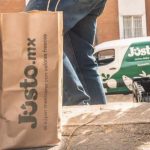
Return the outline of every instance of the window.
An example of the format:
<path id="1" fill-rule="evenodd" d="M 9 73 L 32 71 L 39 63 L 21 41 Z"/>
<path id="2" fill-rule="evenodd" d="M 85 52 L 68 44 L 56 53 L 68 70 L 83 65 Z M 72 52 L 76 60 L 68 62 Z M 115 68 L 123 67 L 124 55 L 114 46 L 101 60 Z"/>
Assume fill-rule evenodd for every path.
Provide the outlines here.
<path id="1" fill-rule="evenodd" d="M 124 34 L 124 38 L 139 37 L 143 36 L 142 21 L 142 16 L 123 16 L 123 24 Z"/>
<path id="2" fill-rule="evenodd" d="M 106 50 L 102 50 L 97 53 L 96 56 L 98 64 L 99 65 L 106 65 L 112 62 L 113 60 L 114 62 L 115 56 L 115 50 L 113 49 L 108 49 Z"/>

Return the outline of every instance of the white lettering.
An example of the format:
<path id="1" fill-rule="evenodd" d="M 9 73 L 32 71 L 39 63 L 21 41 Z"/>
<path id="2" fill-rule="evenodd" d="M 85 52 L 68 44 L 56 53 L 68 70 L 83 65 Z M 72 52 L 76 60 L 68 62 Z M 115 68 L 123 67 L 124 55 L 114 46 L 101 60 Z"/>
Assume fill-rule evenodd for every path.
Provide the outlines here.
<path id="1" fill-rule="evenodd" d="M 146 46 L 146 51 L 149 56 L 150 54 L 150 46 Z"/>
<path id="2" fill-rule="evenodd" d="M 133 48 L 135 47 L 130 47 L 130 51 L 128 55 L 128 57 L 131 57 L 138 56 L 136 57 L 141 56 L 150 55 L 150 46 L 148 45 L 146 46 L 145 47 L 145 48 L 140 49 L 139 47 Z"/>
<path id="3" fill-rule="evenodd" d="M 134 47 L 131 47 L 130 49 L 130 53 L 128 55 L 129 57 L 133 57 L 134 55 Z"/>

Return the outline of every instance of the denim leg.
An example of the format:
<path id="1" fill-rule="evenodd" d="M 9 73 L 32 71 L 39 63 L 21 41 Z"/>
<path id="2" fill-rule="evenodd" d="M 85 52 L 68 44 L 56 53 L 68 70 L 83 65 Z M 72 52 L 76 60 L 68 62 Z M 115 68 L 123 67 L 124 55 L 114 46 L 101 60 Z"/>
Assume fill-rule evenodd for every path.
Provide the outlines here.
<path id="1" fill-rule="evenodd" d="M 95 24 L 93 24 L 94 28 L 90 27 L 87 36 L 85 32 L 85 37 L 88 37 L 89 39 L 84 38 L 84 32 L 80 32 L 83 28 L 83 24 L 81 23 L 81 27 L 80 27 L 78 32 L 74 30 L 70 31 L 73 27 L 75 30 L 75 26 L 79 25 L 79 21 L 80 22 L 82 22 L 83 18 L 86 18 L 98 5 L 100 13 L 103 10 L 106 0 L 61 0 L 61 1 L 59 5 L 58 10 L 63 10 L 64 14 L 64 33 L 69 33 L 71 38 L 73 42 L 72 43 L 74 49 L 75 49 L 73 53 L 78 57 L 75 58 L 79 66 L 80 65 L 82 66 L 77 70 L 80 78 L 85 87 L 87 92 L 93 93 L 95 96 L 97 92 L 101 92 L 98 94 L 102 97 L 97 96 L 97 98 L 93 96 L 90 94 L 91 98 L 92 96 L 92 104 L 103 103 L 105 103 L 105 96 L 102 90 L 102 86 L 100 80 L 96 71 L 96 65 L 93 58 L 92 54 L 93 52 L 93 48 L 91 44 L 93 40 L 93 31 L 95 32 Z M 68 59 L 68 61 L 64 62 L 64 69 L 65 71 L 65 66 L 67 66 L 66 71 L 67 73 L 67 71 L 74 74 L 70 76 L 65 78 L 65 73 L 64 76 L 64 80 L 66 84 L 65 88 L 67 92 L 67 89 L 66 87 L 74 86 L 71 84 L 67 85 L 69 83 L 69 77 L 71 82 L 71 79 L 73 84 L 74 83 L 76 82 L 76 89 L 83 89 L 83 88 L 81 84 L 80 85 L 82 88 L 78 88 L 80 81 L 78 79 L 75 73 L 75 71 L 68 70 L 70 65 Z M 45 10 L 47 5 L 48 0 L 42 1 L 44 0 L 30 0 L 30 1 L 26 10 L 31 10 L 35 9 L 40 10 Z M 56 4 L 56 0 L 52 0 L 50 7 L 50 10 L 54 10 L 55 4 Z M 84 99 L 86 100 L 88 96 L 85 94 L 84 90 L 81 90 L 80 96 L 82 97 L 84 93 Z M 86 58 L 86 55 L 89 59 L 87 61 L 86 65 L 83 63 L 82 65 L 82 59 Z M 75 75 L 78 82 L 74 80 L 70 77 L 75 77 Z M 77 66 L 76 65 L 71 59 L 71 61 L 73 64 L 73 66 Z M 69 54 L 69 58 L 70 60 L 72 54 Z M 84 51 L 86 52 L 82 52 L 83 49 L 88 49 Z M 90 82 L 87 86 L 86 82 Z M 75 43 L 74 39 L 78 40 Z M 86 78 L 86 72 L 88 76 Z M 91 78 L 88 78 L 90 74 Z M 93 88 L 92 85 L 96 85 Z M 68 91 L 69 95 L 71 91 Z M 67 42 L 66 40 L 63 42 Z M 93 82 L 97 84 L 93 84 L 93 83 Z M 63 94 L 66 95 L 67 97 L 67 94 Z M 87 26 L 86 29 L 88 29 Z"/>
<path id="2" fill-rule="evenodd" d="M 71 63 L 76 64 L 75 61 L 79 64 L 75 67 L 75 68 L 79 78 L 82 83 L 84 87 L 84 88 L 90 97 L 90 104 L 104 104 L 106 103 L 106 99 L 101 79 L 98 73 L 97 72 L 97 64 L 93 55 L 93 48 L 91 44 L 85 40 L 83 39 L 75 33 L 74 32 L 70 32 L 70 34 L 69 34 L 71 38 L 72 44 L 74 51 L 71 53 L 74 53 L 75 57 L 75 60 L 70 59 L 71 61 Z"/>
<path id="3" fill-rule="evenodd" d="M 99 14 L 100 14 L 101 10 L 99 7 L 97 7 L 89 14 L 86 17 L 79 21 L 79 23 L 74 26 L 69 33 L 69 35 L 72 46 L 71 50 L 69 52 L 68 56 L 72 64 L 74 64 L 74 68 L 76 71 L 80 80 L 82 83 L 86 91 L 89 95 L 91 98 L 91 104 L 100 104 L 98 103 L 104 104 L 106 103 L 106 99 L 102 83 L 101 79 L 97 72 L 97 65 L 93 56 L 94 49 L 93 48 L 93 43 L 95 34 L 96 24 L 96 19 Z M 69 56 L 73 55 L 72 56 L 72 57 Z"/>
<path id="4" fill-rule="evenodd" d="M 103 5 L 101 1 L 99 1 L 99 4 L 85 17 L 78 22 L 71 30 L 67 32 L 67 41 L 66 38 L 64 39 L 65 43 L 71 43 L 69 48 L 65 51 L 75 70 L 86 91 L 89 95 L 91 99 L 91 104 L 105 104 L 106 102 L 106 98 L 102 83 L 102 81 L 98 73 L 97 72 L 97 62 L 96 64 L 95 59 L 93 56 L 94 49 L 93 48 L 93 43 L 95 35 L 96 23 L 97 16 L 99 16 L 103 10 L 102 6 L 104 5 L 106 1 L 103 1 Z"/>
<path id="5" fill-rule="evenodd" d="M 63 57 L 64 71 L 64 80 L 63 89 L 64 87 L 63 92 L 63 104 L 66 105 L 85 104 L 89 103 L 89 97 L 86 93 L 83 87 L 74 70 L 68 58 L 65 54 L 65 52 Z"/>

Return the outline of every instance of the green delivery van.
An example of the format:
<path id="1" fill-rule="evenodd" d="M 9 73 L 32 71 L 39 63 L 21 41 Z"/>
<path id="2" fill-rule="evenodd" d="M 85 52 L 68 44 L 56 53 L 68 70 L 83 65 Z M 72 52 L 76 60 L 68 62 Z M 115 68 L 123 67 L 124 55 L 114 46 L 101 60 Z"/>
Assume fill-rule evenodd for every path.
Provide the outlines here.
<path id="1" fill-rule="evenodd" d="M 135 38 L 118 40 L 105 42 L 100 44 L 95 47 L 95 51 L 94 54 L 96 57 L 99 66 L 98 71 L 102 78 L 106 92 L 107 94 L 126 93 L 132 92 L 132 87 L 133 77 L 150 77 L 150 37 L 143 37 L 139 38 Z"/>

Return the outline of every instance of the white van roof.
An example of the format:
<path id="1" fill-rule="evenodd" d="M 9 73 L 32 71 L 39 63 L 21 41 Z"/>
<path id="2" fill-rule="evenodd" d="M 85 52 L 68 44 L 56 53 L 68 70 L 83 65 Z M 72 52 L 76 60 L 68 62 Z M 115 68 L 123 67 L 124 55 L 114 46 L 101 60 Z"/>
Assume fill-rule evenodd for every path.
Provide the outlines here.
<path id="1" fill-rule="evenodd" d="M 101 50 L 110 49 L 118 47 L 121 47 L 131 45 L 133 43 L 146 41 L 150 41 L 150 36 L 146 37 L 142 37 L 134 38 L 124 39 L 116 40 L 105 42 L 102 43 L 96 46 L 95 47 L 95 52 L 93 53 L 95 53 Z"/>

